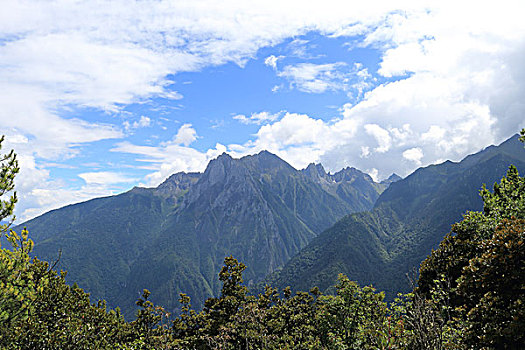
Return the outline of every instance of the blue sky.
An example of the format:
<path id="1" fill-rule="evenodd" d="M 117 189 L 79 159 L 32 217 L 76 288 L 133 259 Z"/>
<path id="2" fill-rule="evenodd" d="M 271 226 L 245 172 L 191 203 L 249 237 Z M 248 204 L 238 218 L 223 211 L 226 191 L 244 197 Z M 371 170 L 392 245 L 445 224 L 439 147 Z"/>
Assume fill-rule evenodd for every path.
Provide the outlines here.
<path id="1" fill-rule="evenodd" d="M 165 1 L 12 1 L 6 0 L 0 7 L 0 133 L 6 135 L 5 149 L 15 148 L 22 168 L 16 183 L 20 199 L 16 214 L 21 221 L 67 204 L 122 192 L 137 185 L 154 187 L 175 171 L 203 171 L 209 161 L 226 151 L 236 158 L 268 149 L 299 169 L 311 162 L 321 162 L 327 170 L 334 171 L 352 165 L 380 180 L 395 172 L 403 176 L 422 166 L 451 159 L 456 161 L 488 145 L 503 141 L 524 126 L 525 98 L 525 26 L 520 15 L 525 9 L 521 1 L 501 1 L 496 4 L 483 4 L 478 1 L 369 1 L 365 3 L 353 1 Z"/>

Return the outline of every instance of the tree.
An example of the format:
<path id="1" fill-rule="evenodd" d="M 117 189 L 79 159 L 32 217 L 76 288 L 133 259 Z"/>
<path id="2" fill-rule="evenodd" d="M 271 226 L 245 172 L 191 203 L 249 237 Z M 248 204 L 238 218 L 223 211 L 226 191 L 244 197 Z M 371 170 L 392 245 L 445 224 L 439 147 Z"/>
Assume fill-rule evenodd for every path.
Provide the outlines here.
<path id="1" fill-rule="evenodd" d="M 525 224 L 525 177 L 520 177 L 516 167 L 510 166 L 505 177 L 499 183 L 495 183 L 492 192 L 484 186 L 480 193 L 484 202 L 483 212 L 468 212 L 462 221 L 453 225 L 452 230 L 444 239 L 438 248 L 422 263 L 416 293 L 427 300 L 431 300 L 433 291 L 440 290 L 443 296 L 440 301 L 434 302 L 436 310 L 449 312 L 448 318 L 462 335 L 462 343 L 471 347 L 491 349 L 496 348 L 522 348 L 525 341 L 522 330 L 525 326 L 525 264 Z M 447 280 L 447 288 L 440 288 L 439 281 Z M 525 142 L 525 130 L 521 130 L 522 138 Z"/>
<path id="2" fill-rule="evenodd" d="M 18 318 L 23 318 L 27 315 L 28 309 L 34 298 L 31 288 L 26 288 L 33 286 L 32 275 L 26 273 L 31 260 L 28 255 L 32 248 L 33 242 L 27 239 L 28 232 L 24 230 L 20 236 L 13 232 L 6 235 L 7 241 L 12 244 L 14 250 L 6 250 L 2 249 L 0 252 L 0 327 L 9 323 Z M 8 154 L 0 155 L 0 222 L 8 218 L 9 222 L 5 224 L 0 224 L 0 234 L 7 232 L 14 218 L 14 215 L 9 221 L 9 217 L 13 215 L 14 207 L 17 201 L 16 191 L 6 200 L 1 198 L 14 189 L 14 181 L 15 175 L 19 172 L 18 163 L 13 149 Z M 0 139 L 0 151 L 5 137 L 3 135 Z"/>
<path id="3" fill-rule="evenodd" d="M 469 265 L 464 268 L 462 276 L 458 279 L 458 293 L 465 298 L 466 325 L 464 335 L 465 342 L 469 345 L 476 346 L 482 344 L 487 347 L 499 348 L 503 345 L 507 348 L 520 349 L 525 343 L 525 298 L 523 294 L 525 287 L 525 220 L 511 219 L 504 219 L 498 226 L 493 236 L 489 239 L 483 240 L 480 245 L 482 253 L 469 261 Z"/>
<path id="4" fill-rule="evenodd" d="M 19 170 L 15 152 L 11 150 L 9 154 L 0 156 L 0 221 L 11 217 L 9 223 L 0 225 L 0 232 L 5 235 L 7 242 L 11 245 L 10 249 L 0 248 L 0 349 L 85 349 L 89 348 L 106 349 L 113 349 L 129 340 L 134 340 L 128 326 L 124 321 L 118 310 L 107 312 L 105 301 L 100 301 L 95 304 L 90 304 L 89 295 L 75 285 L 71 287 L 66 284 L 64 272 L 57 273 L 48 263 L 30 256 L 34 243 L 29 239 L 27 230 L 23 229 L 19 234 L 9 228 L 13 218 L 14 207 L 17 200 L 15 191 L 5 201 L 2 197 L 14 189 L 14 178 Z M 0 146 L 4 139 L 0 137 Z"/>
<path id="5" fill-rule="evenodd" d="M 13 231 L 6 234 L 8 242 L 12 244 L 12 249 L 0 249 L 0 329 L 4 329 L 18 322 L 27 320 L 37 295 L 34 273 L 31 269 L 31 260 L 29 253 L 32 249 L 33 245 L 32 241 L 28 239 L 28 232 L 24 230 L 19 235 Z"/>
<path id="6" fill-rule="evenodd" d="M 14 189 L 14 178 L 19 171 L 18 162 L 13 149 L 8 154 L 0 155 L 0 198 Z M 8 224 L 1 224 L 2 221 L 13 215 L 14 207 L 17 201 L 17 197 L 16 192 L 13 192 L 9 199 L 0 199 L 0 233 L 6 232 L 14 219 L 14 215 Z M 0 151 L 4 140 L 4 136 L 0 136 Z"/>
<path id="7" fill-rule="evenodd" d="M 389 316 L 387 305 L 384 301 L 384 293 L 377 293 L 373 287 L 367 286 L 360 288 L 357 283 L 340 274 L 336 286 L 337 296 L 322 296 L 318 321 L 319 327 L 322 331 L 321 336 L 324 345 L 329 349 L 380 349 L 397 348 L 399 341 L 394 333 L 400 324 Z"/>

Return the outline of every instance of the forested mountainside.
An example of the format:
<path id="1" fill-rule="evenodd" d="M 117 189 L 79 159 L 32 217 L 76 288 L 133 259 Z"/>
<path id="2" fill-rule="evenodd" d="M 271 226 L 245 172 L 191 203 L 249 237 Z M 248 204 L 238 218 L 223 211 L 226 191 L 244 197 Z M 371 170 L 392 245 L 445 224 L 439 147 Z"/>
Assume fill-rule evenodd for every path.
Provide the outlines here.
<path id="1" fill-rule="evenodd" d="M 336 283 L 338 274 L 342 273 L 363 285 L 371 284 L 387 293 L 387 298 L 391 299 L 399 292 L 409 290 L 410 286 L 406 274 L 416 277 L 413 271 L 417 270 L 421 262 L 439 243 L 450 230 L 451 224 L 459 220 L 467 210 L 481 210 L 483 203 L 478 193 L 484 183 L 489 187 L 504 176 L 511 163 L 523 172 L 525 168 L 525 151 L 517 135 L 497 146 L 491 146 L 456 163 L 449 161 L 419 169 L 404 179 L 394 183 L 382 193 L 371 211 L 352 214 L 344 218 L 315 238 L 298 255 L 293 258 L 280 270 L 269 276 L 265 282 L 279 288 L 291 286 L 293 290 L 308 290 L 313 286 L 317 286 L 323 291 L 330 290 Z"/>
<path id="2" fill-rule="evenodd" d="M 371 209 L 379 195 L 387 185 L 374 182 L 371 177 L 353 168 L 346 168 L 334 174 L 327 174 L 321 165 L 311 165 L 300 172 L 278 157 L 268 152 L 261 153 L 236 160 L 225 154 L 210 162 L 204 173 L 176 173 L 156 188 L 135 188 L 120 195 L 96 199 L 54 210 L 20 225 L 26 227 L 35 243 L 34 255 L 53 262 L 61 255 L 57 267 L 68 271 L 67 280 L 73 281 L 97 298 L 104 298 L 111 307 L 120 306 L 127 317 L 131 317 L 136 309 L 135 302 L 144 287 L 152 291 L 153 300 L 172 310 L 178 307 L 178 294 L 183 291 L 191 296 L 194 305 L 201 305 L 205 299 L 218 293 L 220 284 L 217 274 L 225 256 L 233 255 L 248 266 L 244 276 L 247 285 L 253 285 L 284 264 L 318 234 L 349 213 Z"/>

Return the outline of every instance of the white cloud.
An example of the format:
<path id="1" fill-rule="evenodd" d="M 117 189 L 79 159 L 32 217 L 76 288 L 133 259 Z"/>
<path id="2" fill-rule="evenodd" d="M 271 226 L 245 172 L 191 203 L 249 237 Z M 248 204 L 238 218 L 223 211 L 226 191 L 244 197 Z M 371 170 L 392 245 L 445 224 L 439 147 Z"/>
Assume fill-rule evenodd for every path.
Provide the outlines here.
<path id="1" fill-rule="evenodd" d="M 130 187 L 131 178 L 114 177 L 114 179 L 108 183 L 104 180 L 111 180 L 111 176 L 98 175 L 98 181 L 96 173 L 84 173 L 83 175 L 86 179 L 85 184 L 81 186 L 72 187 L 60 179 L 52 179 L 49 171 L 43 167 L 38 165 L 34 156 L 28 156 L 18 152 L 18 159 L 20 168 L 20 172 L 15 179 L 15 185 L 19 198 L 16 208 L 17 223 L 21 223 L 25 221 L 50 210 L 96 197 L 107 196 L 122 192 Z"/>
<path id="2" fill-rule="evenodd" d="M 425 142 L 437 142 L 444 139 L 445 133 L 446 135 L 446 130 L 443 128 L 436 125 L 430 125 L 430 126 L 427 132 L 423 133 L 421 136 L 421 140 Z"/>
<path id="3" fill-rule="evenodd" d="M 367 158 L 370 154 L 370 147 L 368 146 L 361 146 L 361 152 L 360 157 L 363 158 Z"/>
<path id="4" fill-rule="evenodd" d="M 205 152 L 198 151 L 192 148 L 173 143 L 165 143 L 158 146 L 145 146 L 135 145 L 128 142 L 123 142 L 116 145 L 111 151 L 138 155 L 137 161 L 153 165 L 146 168 L 156 170 L 145 177 L 145 182 L 141 185 L 150 186 L 157 186 L 169 176 L 174 173 L 182 171 L 187 172 L 203 171 L 210 160 L 215 158 L 226 151 L 226 147 L 217 143 L 215 149 L 210 149 Z"/>
<path id="5" fill-rule="evenodd" d="M 191 124 L 183 124 L 179 129 L 173 140 L 172 144 L 188 146 L 192 143 L 197 140 L 198 137 L 196 131 L 192 126 Z M 166 145 L 170 145 L 172 143 L 167 143 Z"/>
<path id="6" fill-rule="evenodd" d="M 2 133 L 8 135 L 20 135 L 29 140 L 27 147 L 16 146 L 17 153 L 29 155 L 35 154 L 39 157 L 47 159 L 56 159 L 60 157 L 70 157 L 76 153 L 76 148 L 79 144 L 114 138 L 119 138 L 124 135 L 117 127 L 107 124 L 89 122 L 76 118 L 65 119 L 58 116 L 44 108 L 48 100 L 48 93 L 31 87 L 18 85 L 4 82 L 0 79 L 0 118 L 0 123 L 2 127 Z"/>
<path id="7" fill-rule="evenodd" d="M 283 57 L 284 56 L 275 57 L 277 56 L 271 55 L 264 60 L 265 65 L 266 65 L 273 68 L 275 71 L 277 68 L 277 61 Z"/>
<path id="8" fill-rule="evenodd" d="M 91 185 L 89 184 L 108 185 L 118 184 L 125 183 L 132 183 L 137 181 L 138 179 L 129 176 L 124 174 L 115 172 L 107 171 L 102 171 L 98 172 L 87 172 L 78 174 L 78 176 L 84 180 L 86 184 Z"/>
<path id="9" fill-rule="evenodd" d="M 312 118 L 307 115 L 291 113 L 286 113 L 279 121 L 261 126 L 255 136 L 255 139 L 242 145 L 236 144 L 232 144 L 228 145 L 228 149 L 232 155 L 238 157 L 249 154 L 253 154 L 263 150 L 267 150 L 276 154 L 287 161 L 296 168 L 302 168 L 313 162 L 318 162 L 325 153 L 331 151 L 339 145 L 344 140 L 352 139 L 357 130 L 357 125 L 354 120 L 337 120 L 327 123 L 319 119 Z"/>
<path id="10" fill-rule="evenodd" d="M 390 149 L 392 141 L 389 132 L 376 124 L 365 124 L 364 127 L 365 131 L 370 135 L 374 137 L 377 142 L 379 146 L 375 150 L 376 152 L 383 153 L 387 152 Z"/>
<path id="11" fill-rule="evenodd" d="M 272 114 L 272 113 L 265 111 L 257 113 L 252 113 L 250 117 L 240 114 L 233 117 L 233 119 L 238 120 L 242 123 L 245 124 L 258 124 L 256 125 L 266 124 L 272 122 L 276 120 L 281 116 L 282 112 Z"/>
<path id="12" fill-rule="evenodd" d="M 371 176 L 374 181 L 379 181 L 378 175 L 379 173 L 378 169 L 374 168 L 370 169 L 366 169 L 368 170 L 366 172 Z"/>
<path id="13" fill-rule="evenodd" d="M 172 100 L 179 100 L 183 98 L 183 95 L 176 91 L 164 91 L 158 95 L 160 97 Z M 184 82 L 183 84 L 188 84 L 188 82 Z"/>
<path id="14" fill-rule="evenodd" d="M 290 51 L 292 56 L 299 58 L 308 59 L 313 58 L 308 52 L 309 47 L 316 46 L 314 45 L 309 45 L 309 41 L 308 40 L 300 39 L 295 39 L 287 45 L 288 50 Z"/>
<path id="15" fill-rule="evenodd" d="M 203 171 L 210 160 L 215 158 L 227 150 L 225 146 L 217 143 L 215 149 L 209 149 L 205 152 L 202 152 L 188 146 L 199 138 L 198 134 L 191 124 L 183 124 L 171 141 L 166 142 L 162 142 L 157 146 L 146 146 L 136 145 L 126 141 L 118 143 L 111 151 L 114 152 L 133 154 L 140 157 L 135 160 L 148 165 L 144 167 L 155 171 L 146 176 L 143 185 L 148 186 L 156 186 L 173 173 L 183 171 L 188 172 Z"/>
<path id="16" fill-rule="evenodd" d="M 417 147 L 406 150 L 402 154 L 403 158 L 404 158 L 415 163 L 418 165 L 422 164 L 421 163 L 421 159 L 422 159 L 424 155 L 422 149 L 418 147 Z"/>
<path id="17" fill-rule="evenodd" d="M 347 65 L 345 63 L 339 62 L 337 63 L 323 64 L 303 63 L 285 66 L 282 71 L 278 73 L 279 76 L 288 79 L 292 85 L 301 91 L 311 93 L 322 93 L 328 90 L 345 90 L 347 79 L 347 75 L 340 71 Z"/>
<path id="18" fill-rule="evenodd" d="M 495 28 L 501 40 L 495 39 L 491 34 L 471 36 L 470 32 L 485 32 L 488 25 L 496 23 L 472 23 L 470 16 L 466 24 L 445 22 L 446 14 L 430 11 L 411 17 L 397 18 L 395 26 L 378 28 L 367 39 L 370 44 L 390 45 L 383 57 L 380 72 L 385 75 L 411 73 L 398 80 L 380 85 L 365 93 L 363 100 L 355 104 L 347 104 L 341 110 L 342 118 L 334 121 L 324 121 L 306 116 L 294 119 L 297 123 L 289 128 L 284 128 L 286 119 L 262 127 L 251 142 L 233 147 L 232 151 L 241 153 L 265 147 L 284 157 L 297 167 L 301 167 L 312 161 L 321 162 L 331 171 L 350 165 L 363 169 L 378 169 L 378 177 L 383 178 L 394 172 L 405 176 L 416 167 L 448 159 L 456 161 L 491 144 L 498 143 L 509 137 L 523 126 L 525 86 L 525 69 L 518 62 L 525 60 L 525 26 L 509 26 L 513 30 L 507 33 Z M 410 59 L 393 59 L 396 48 L 400 48 L 400 55 L 408 54 L 401 45 L 409 45 L 413 41 L 425 47 L 420 51 L 424 62 L 410 63 Z M 352 125 L 353 132 L 343 137 L 335 135 L 337 122 Z M 435 25 L 442 23 L 435 33 L 425 26 L 421 35 L 416 32 L 417 24 L 426 19 Z M 300 140 L 294 139 L 292 130 L 297 130 L 297 135 L 307 135 Z M 456 36 L 464 37 L 465 45 L 456 42 Z M 314 130 L 320 130 L 321 137 L 317 136 Z M 517 32 L 521 39 L 516 41 Z M 516 40 L 512 45 L 509 38 Z M 436 16 L 441 19 L 428 18 Z"/>
<path id="19" fill-rule="evenodd" d="M 139 120 L 132 123 L 128 121 L 124 121 L 123 125 L 126 130 L 128 131 L 134 129 L 147 127 L 151 126 L 151 118 L 145 116 L 141 116 Z"/>
<path id="20" fill-rule="evenodd" d="M 309 93 L 324 93 L 328 91 L 348 91 L 348 96 L 355 99 L 361 97 L 365 91 L 369 90 L 373 85 L 374 79 L 367 69 L 363 67 L 361 63 L 356 62 L 350 67 L 345 62 L 337 62 L 335 63 L 316 64 L 312 63 L 302 63 L 291 65 L 286 65 L 282 70 L 277 72 L 278 76 L 287 79 L 290 83 L 290 88 L 296 88 L 301 91 Z"/>
<path id="21" fill-rule="evenodd" d="M 145 116 L 141 116 L 137 124 L 137 127 L 149 127 L 151 124 L 151 120 L 150 118 Z"/>
<path id="22" fill-rule="evenodd" d="M 358 89 L 361 82 L 370 83 L 372 73 L 388 77 L 398 76 L 399 80 L 382 84 L 372 89 L 372 84 L 361 85 L 362 101 L 343 106 L 341 118 L 326 122 L 306 115 L 288 113 L 281 119 L 261 127 L 252 140 L 242 145 L 229 145 L 228 149 L 235 155 L 254 153 L 265 148 L 290 161 L 295 167 L 302 167 L 312 161 L 322 161 L 328 169 L 335 170 L 351 165 L 364 169 L 378 169 L 378 178 L 385 177 L 394 171 L 404 176 L 418 165 L 424 165 L 444 159 L 459 160 L 468 153 L 475 152 L 489 144 L 501 141 L 523 126 L 525 86 L 523 62 L 525 58 L 525 26 L 519 15 L 524 6 L 518 1 L 504 1 L 497 8 L 487 3 L 443 1 L 438 3 L 420 2 L 397 4 L 402 11 L 390 12 L 392 3 L 368 5 L 363 9 L 363 20 L 330 31 L 328 24 L 322 31 L 335 35 L 362 34 L 365 38 L 362 44 L 380 48 L 383 52 L 378 72 L 370 72 L 359 65 L 350 68 L 341 63 L 318 64 L 304 63 L 286 66 L 276 73 L 291 81 L 296 87 L 309 92 L 319 92 L 334 89 Z M 345 78 L 360 77 L 361 81 L 345 81 Z M 345 71 L 351 73 L 349 77 L 344 76 Z"/>

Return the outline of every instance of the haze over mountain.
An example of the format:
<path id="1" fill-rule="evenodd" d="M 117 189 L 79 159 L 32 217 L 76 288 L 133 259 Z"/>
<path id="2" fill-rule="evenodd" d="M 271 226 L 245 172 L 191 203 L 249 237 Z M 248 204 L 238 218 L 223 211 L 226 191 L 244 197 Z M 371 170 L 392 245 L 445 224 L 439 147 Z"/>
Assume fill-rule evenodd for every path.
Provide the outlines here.
<path id="1" fill-rule="evenodd" d="M 322 290 L 326 290 L 333 286 L 339 273 L 343 273 L 362 284 L 372 284 L 379 290 L 385 290 L 388 299 L 395 297 L 397 292 L 409 290 L 409 284 L 406 274 L 419 267 L 420 263 L 450 230 L 450 225 L 459 220 L 467 210 L 482 210 L 482 201 L 478 193 L 484 183 L 490 188 L 505 175 L 509 165 L 514 164 L 521 172 L 525 171 L 525 150 L 516 135 L 498 146 L 491 146 L 456 163 L 449 161 L 419 169 L 404 179 L 393 183 L 378 198 L 372 211 L 352 214 L 344 218 L 318 236 L 306 247 L 280 270 L 271 275 L 266 281 L 276 287 L 292 286 L 294 290 L 307 290 L 316 285 Z"/>
<path id="2" fill-rule="evenodd" d="M 318 234 L 349 213 L 371 209 L 386 185 L 374 182 L 370 176 L 354 168 L 346 168 L 334 174 L 327 174 L 321 164 L 312 164 L 303 170 L 297 170 L 275 155 L 264 151 L 256 155 L 235 159 L 225 154 L 210 162 L 203 173 L 178 173 L 171 176 L 156 188 L 135 188 L 120 195 L 96 199 L 54 210 L 24 223 L 35 243 L 34 254 L 41 258 L 53 261 L 61 251 L 58 267 L 68 271 L 68 280 L 74 281 L 91 293 L 93 297 L 106 299 L 110 306 L 120 306 L 128 317 L 133 315 L 135 301 L 142 289 L 147 287 L 152 293 L 152 299 L 170 310 L 177 308 L 179 292 L 191 295 L 194 305 L 201 305 L 206 298 L 217 294 L 220 286 L 217 274 L 225 256 L 233 255 L 248 266 L 244 276 L 248 285 L 253 285 L 284 264 L 304 247 Z"/>

